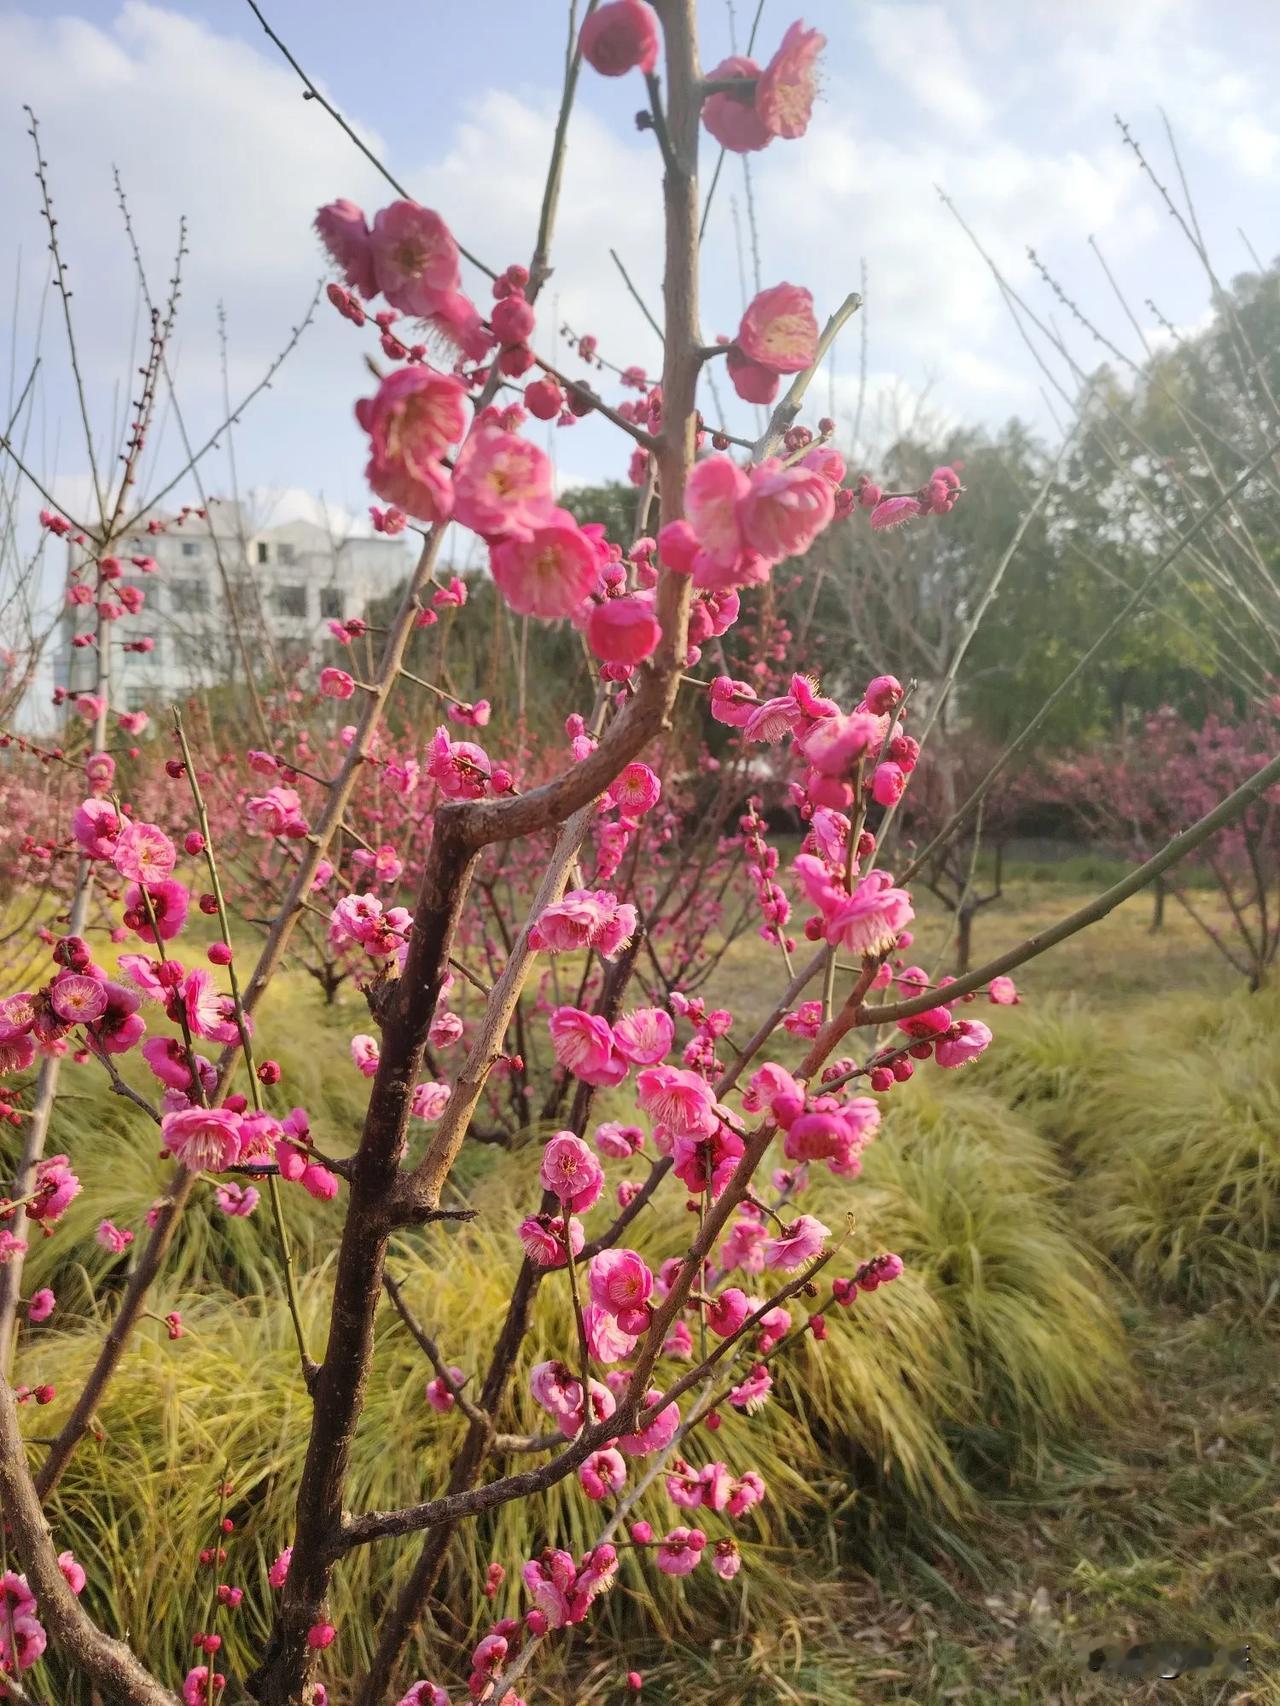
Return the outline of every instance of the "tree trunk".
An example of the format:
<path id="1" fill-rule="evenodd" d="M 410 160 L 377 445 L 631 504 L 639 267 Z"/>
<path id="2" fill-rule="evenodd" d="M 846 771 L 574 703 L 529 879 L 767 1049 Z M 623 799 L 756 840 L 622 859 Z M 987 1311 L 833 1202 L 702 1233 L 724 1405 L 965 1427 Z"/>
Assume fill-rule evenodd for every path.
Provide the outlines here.
<path id="1" fill-rule="evenodd" d="M 964 976 L 970 968 L 972 953 L 972 929 L 975 909 L 968 904 L 960 908 L 957 915 L 957 925 L 955 959 L 955 975 Z"/>

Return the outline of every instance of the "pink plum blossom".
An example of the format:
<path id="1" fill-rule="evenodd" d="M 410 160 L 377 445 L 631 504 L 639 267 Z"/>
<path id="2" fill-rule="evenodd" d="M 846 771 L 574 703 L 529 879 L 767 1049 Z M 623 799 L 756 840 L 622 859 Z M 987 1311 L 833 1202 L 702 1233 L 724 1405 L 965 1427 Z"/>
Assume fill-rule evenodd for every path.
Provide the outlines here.
<path id="1" fill-rule="evenodd" d="M 53 1313 L 56 1303 L 55 1293 L 50 1288 L 40 1288 L 32 1294 L 27 1307 L 27 1317 L 30 1322 L 39 1324 L 47 1320 Z"/>
<path id="2" fill-rule="evenodd" d="M 656 1561 L 659 1569 L 667 1575 L 682 1576 L 690 1573 L 698 1565 L 707 1542 L 706 1536 L 700 1529 L 678 1526 L 669 1531 L 656 1549 Z"/>
<path id="3" fill-rule="evenodd" d="M 593 947 L 608 959 L 614 956 L 631 940 L 637 925 L 637 913 L 634 904 L 621 902 L 608 890 L 575 890 L 565 894 L 562 900 L 546 906 L 529 932 L 530 948 L 554 953 Z"/>
<path id="4" fill-rule="evenodd" d="M 235 1182 L 229 1181 L 215 1187 L 215 1198 L 221 1211 L 230 1217 L 237 1218 L 246 1218 L 254 1212 L 260 1200 L 260 1193 L 253 1185 L 242 1186 Z"/>
<path id="5" fill-rule="evenodd" d="M 409 200 L 398 200 L 381 209 L 374 219 L 371 232 L 372 259 L 378 288 L 390 304 L 405 313 L 423 315 L 429 313 L 438 294 L 457 290 L 460 280 L 460 255 L 454 238 L 440 215 Z"/>
<path id="6" fill-rule="evenodd" d="M 191 1668 L 184 1680 L 182 1694 L 184 1706 L 205 1706 L 211 1692 L 216 1696 L 225 1686 L 225 1677 L 219 1672 L 212 1672 L 209 1666 L 204 1664 Z"/>
<path id="7" fill-rule="evenodd" d="M 956 1021 L 949 1032 L 939 1038 L 935 1047 L 935 1057 L 939 1066 L 945 1068 L 961 1067 L 970 1063 L 983 1053 L 992 1041 L 992 1031 L 980 1021 L 961 1019 Z"/>
<path id="8" fill-rule="evenodd" d="M 163 1084 L 172 1089 L 183 1091 L 189 1090 L 192 1082 L 192 1075 L 185 1046 L 179 1037 L 157 1036 L 147 1039 L 141 1046 L 140 1053 L 152 1072 Z"/>
<path id="9" fill-rule="evenodd" d="M 714 1095 L 709 1085 L 697 1074 L 689 1070 L 667 1066 L 655 1066 L 638 1073 L 637 1094 L 640 1105 L 651 1118 L 678 1135 L 709 1137 L 718 1124 Z"/>
<path id="10" fill-rule="evenodd" d="M 180 999 L 188 1028 L 194 1036 L 228 1045 L 240 1042 L 240 1032 L 235 1016 L 235 1005 L 232 997 L 217 992 L 212 975 L 201 966 L 187 972 L 177 992 Z M 246 1029 L 250 1028 L 246 1017 Z"/>
<path id="11" fill-rule="evenodd" d="M 466 423 L 465 393 L 459 381 L 424 366 L 409 366 L 396 370 L 383 379 L 377 394 L 356 404 L 357 419 L 370 438 L 370 459 L 365 472 L 370 486 L 380 497 L 429 524 L 447 520 L 453 508 L 453 487 L 439 458 L 462 436 Z"/>
<path id="12" fill-rule="evenodd" d="M 27 1219 L 51 1226 L 61 1218 L 82 1187 L 65 1154 L 45 1158 L 37 1164 L 34 1183 L 34 1200 L 27 1204 Z"/>
<path id="13" fill-rule="evenodd" d="M 261 796 L 250 797 L 244 804 L 245 814 L 259 831 L 271 837 L 283 835 L 296 838 L 307 833 L 306 820 L 302 813 L 300 797 L 295 790 L 284 787 L 273 787 Z"/>
<path id="14" fill-rule="evenodd" d="M 778 49 L 758 80 L 755 95 L 755 111 L 772 136 L 793 139 L 804 136 L 809 124 L 816 92 L 816 61 L 825 43 L 825 37 L 797 20 L 789 26 Z"/>
<path id="15" fill-rule="evenodd" d="M 621 1453 L 614 1448 L 606 1448 L 594 1453 L 583 1462 L 578 1471 L 579 1481 L 587 1497 L 594 1501 L 616 1495 L 625 1484 L 627 1473 L 626 1463 Z"/>
<path id="16" fill-rule="evenodd" d="M 730 1391 L 729 1400 L 732 1405 L 751 1415 L 767 1402 L 772 1389 L 773 1381 L 767 1367 L 761 1363 L 755 1365 L 748 1375 Z"/>
<path id="17" fill-rule="evenodd" d="M 661 1392 L 651 1389 L 645 1393 L 641 1417 L 656 1405 L 660 1406 L 652 1420 L 634 1432 L 623 1436 L 616 1442 L 625 1455 L 642 1456 L 665 1449 L 675 1436 L 680 1424 L 680 1412 L 677 1402 L 664 1403 Z"/>
<path id="18" fill-rule="evenodd" d="M 726 150 L 737 153 L 761 151 L 774 139 L 775 131 L 757 114 L 753 91 L 749 89 L 744 93 L 717 91 L 703 102 L 702 120 L 710 135 Z M 708 81 L 727 81 L 737 79 L 758 79 L 760 71 L 758 64 L 746 56 L 735 55 L 720 62 L 707 73 Z"/>
<path id="19" fill-rule="evenodd" d="M 110 1219 L 103 1219 L 95 1231 L 95 1240 L 100 1247 L 116 1255 L 122 1254 L 134 1241 L 135 1234 L 130 1230 L 118 1228 Z"/>
<path id="20" fill-rule="evenodd" d="M 701 550 L 715 562 L 734 565 L 742 555 L 743 543 L 739 518 L 739 505 L 750 489 L 750 478 L 729 456 L 716 454 L 696 463 L 686 481 L 684 500 L 685 516 L 697 537 Z"/>
<path id="21" fill-rule="evenodd" d="M 221 1172 L 240 1158 L 241 1148 L 240 1116 L 227 1109 L 193 1107 L 164 1115 L 161 1122 L 162 1139 L 165 1149 L 192 1172 L 206 1171 Z"/>
<path id="22" fill-rule="evenodd" d="M 878 955 L 889 951 L 915 915 L 908 893 L 894 887 L 886 872 L 874 872 L 859 881 L 850 897 L 836 905 L 826 917 L 825 933 L 827 941 L 857 955 Z"/>
<path id="23" fill-rule="evenodd" d="M 545 524 L 497 541 L 491 546 L 490 563 L 493 578 L 509 607 L 518 613 L 550 620 L 574 615 L 600 584 L 600 561 L 592 541 L 567 512 L 555 511 Z"/>
<path id="24" fill-rule="evenodd" d="M 518 1235 L 528 1258 L 538 1266 L 547 1267 L 564 1266 L 566 1261 L 566 1245 L 565 1223 L 562 1216 L 540 1214 L 527 1217 L 520 1225 Z M 576 1258 L 586 1241 L 582 1223 L 571 1215 L 569 1222 L 569 1243 Z"/>
<path id="25" fill-rule="evenodd" d="M 799 745 L 808 763 L 821 774 L 834 777 L 846 777 L 859 760 L 879 751 L 884 740 L 884 723 L 867 712 L 856 711 L 848 715 L 839 714 L 821 719 L 800 738 Z"/>
<path id="26" fill-rule="evenodd" d="M 489 539 L 512 537 L 530 539 L 553 514 L 551 467 L 546 455 L 528 440 L 494 425 L 475 426 L 454 463 L 454 520 Z"/>
<path id="27" fill-rule="evenodd" d="M 140 1005 L 140 997 L 133 991 L 115 982 L 108 982 L 106 986 L 108 999 L 106 1008 L 100 1017 L 88 1027 L 98 1048 L 108 1054 L 123 1054 L 133 1048 L 145 1032 L 146 1026 L 137 1010 Z"/>
<path id="28" fill-rule="evenodd" d="M 639 1334 L 647 1328 L 649 1317 L 648 1301 L 653 1290 L 653 1274 L 637 1252 L 625 1249 L 607 1249 L 593 1258 L 589 1270 L 590 1297 L 596 1306 L 616 1316 L 621 1329 L 628 1334 Z"/>
<path id="29" fill-rule="evenodd" d="M 830 484 L 819 473 L 801 466 L 788 467 L 773 457 L 752 469 L 749 490 L 738 507 L 742 537 L 748 548 L 770 563 L 805 553 L 834 517 L 834 500 Z"/>
<path id="30" fill-rule="evenodd" d="M 428 1404 L 439 1413 L 446 1414 L 455 1407 L 457 1390 L 462 1386 L 464 1379 L 464 1372 L 461 1368 L 451 1365 L 448 1369 L 448 1382 L 439 1374 L 426 1384 L 425 1394 Z"/>
<path id="31" fill-rule="evenodd" d="M 363 1076 L 370 1079 L 376 1074 L 380 1056 L 379 1044 L 374 1038 L 365 1034 L 358 1034 L 352 1037 L 350 1047 L 353 1061 Z"/>
<path id="32" fill-rule="evenodd" d="M 811 294 L 807 289 L 784 283 L 759 293 L 749 305 L 743 316 L 735 342 L 751 361 L 776 373 L 796 373 L 810 366 L 816 358 L 818 331 Z"/>
<path id="33" fill-rule="evenodd" d="M 345 199 L 339 199 L 319 209 L 315 217 L 314 226 L 325 248 L 342 275 L 346 284 L 368 299 L 377 294 L 378 287 L 372 253 L 370 231 L 363 211 L 355 204 Z"/>
<path id="34" fill-rule="evenodd" d="M 732 727 L 743 728 L 757 706 L 757 692 L 747 683 L 722 675 L 715 677 L 711 684 L 710 705 L 712 717 L 717 721 Z"/>
<path id="35" fill-rule="evenodd" d="M 744 401 L 765 407 L 774 403 L 780 388 L 780 376 L 776 368 L 759 363 L 749 358 L 735 342 L 728 347 L 726 358 L 726 371 L 736 394 Z"/>
<path id="36" fill-rule="evenodd" d="M 105 984 L 96 978 L 67 972 L 55 980 L 50 987 L 49 1000 L 54 1011 L 66 1024 L 88 1023 L 100 1017 L 107 1007 L 107 994 Z"/>
<path id="37" fill-rule="evenodd" d="M 877 531 L 892 529 L 918 517 L 922 512 L 920 503 L 913 497 L 902 495 L 884 499 L 875 506 L 870 517 L 870 526 Z"/>
<path id="38" fill-rule="evenodd" d="M 788 1226 L 778 1237 L 766 1240 L 764 1247 L 764 1262 L 766 1267 L 786 1271 L 792 1271 L 812 1261 L 821 1251 L 824 1242 L 831 1230 L 813 1216 L 802 1215 Z"/>
<path id="39" fill-rule="evenodd" d="M 413 1116 L 430 1123 L 440 1118 L 449 1102 L 452 1092 L 450 1084 L 438 1081 L 424 1081 L 415 1086 L 412 1096 L 410 1110 Z"/>
<path id="40" fill-rule="evenodd" d="M 406 1694 L 401 1697 L 395 1706 L 450 1706 L 449 1695 L 443 1687 L 427 1680 L 422 1680 L 412 1685 Z"/>
<path id="41" fill-rule="evenodd" d="M 632 1355 L 638 1338 L 637 1334 L 624 1331 L 618 1317 L 597 1305 L 588 1303 L 583 1310 L 583 1318 L 590 1355 L 595 1362 L 606 1365 L 624 1360 Z"/>
<path id="42" fill-rule="evenodd" d="M 156 882 L 168 877 L 174 868 L 178 854 L 173 843 L 157 825 L 146 823 L 127 823 L 116 839 L 112 860 L 120 874 L 127 879 L 142 883 Z"/>
<path id="43" fill-rule="evenodd" d="M 646 764 L 636 761 L 627 765 L 614 780 L 607 792 L 608 799 L 629 817 L 639 817 L 653 808 L 661 796 L 661 784 L 655 772 Z"/>
<path id="44" fill-rule="evenodd" d="M 93 858 L 108 859 L 112 858 L 123 825 L 115 809 L 107 800 L 89 799 L 76 809 L 72 819 L 72 834 L 83 851 Z"/>
<path id="45" fill-rule="evenodd" d="M 626 1159 L 643 1147 L 644 1135 L 642 1128 L 608 1120 L 597 1126 L 593 1135 L 597 1149 L 603 1155 L 617 1159 Z"/>
<path id="46" fill-rule="evenodd" d="M 131 921 L 136 918 L 133 931 L 141 940 L 149 942 L 172 940 L 183 932 L 188 917 L 191 895 L 188 886 L 170 877 L 142 885 L 130 882 L 125 891 L 125 905 Z"/>
<path id="47" fill-rule="evenodd" d="M 615 1048 L 612 1029 L 604 1018 L 563 1005 L 553 1012 L 548 1022 L 554 1053 L 560 1065 L 584 1082 L 599 1087 L 615 1086 L 627 1076 L 628 1062 Z"/>
<path id="48" fill-rule="evenodd" d="M 604 1187 L 604 1173 L 597 1158 L 586 1143 L 571 1132 L 563 1131 L 552 1137 L 545 1146 L 539 1175 L 544 1188 L 575 1212 L 586 1212 L 598 1199 Z"/>
<path id="49" fill-rule="evenodd" d="M 479 799 L 485 794 L 493 774 L 491 763 L 483 748 L 473 742 L 452 740 L 445 728 L 441 726 L 435 732 L 428 753 L 427 771 L 448 799 Z"/>
<path id="50" fill-rule="evenodd" d="M 345 671 L 332 667 L 321 669 L 318 680 L 319 690 L 322 696 L 339 700 L 349 699 L 354 693 L 356 684 L 353 677 Z"/>
<path id="51" fill-rule="evenodd" d="M 654 1065 L 662 1061 L 671 1049 L 674 1039 L 674 1024 L 669 1014 L 659 1008 L 648 1007 L 636 1009 L 620 1017 L 613 1026 L 614 1043 L 617 1051 L 633 1064 L 644 1066 Z"/>
<path id="52" fill-rule="evenodd" d="M 746 1294 L 738 1287 L 729 1286 L 723 1289 L 715 1296 L 707 1307 L 705 1316 L 708 1326 L 718 1337 L 727 1338 L 738 1331 L 751 1312 L 752 1306 Z"/>

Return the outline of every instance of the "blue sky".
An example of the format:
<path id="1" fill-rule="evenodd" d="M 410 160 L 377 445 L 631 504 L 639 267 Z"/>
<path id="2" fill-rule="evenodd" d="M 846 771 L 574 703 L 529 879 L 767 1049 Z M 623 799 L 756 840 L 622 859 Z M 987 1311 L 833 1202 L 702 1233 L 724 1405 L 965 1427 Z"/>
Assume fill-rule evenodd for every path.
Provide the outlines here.
<path id="1" fill-rule="evenodd" d="M 1137 344 L 1086 243 L 1095 236 L 1147 327 L 1147 295 L 1179 326 L 1199 323 L 1208 307 L 1205 278 L 1119 142 L 1111 113 L 1124 112 L 1170 178 L 1159 108 L 1168 110 L 1219 268 L 1227 276 L 1249 265 L 1238 226 L 1266 260 L 1280 251 L 1280 7 L 1264 0 L 964 0 L 808 0 L 803 15 L 828 35 L 822 99 L 803 142 L 775 145 L 753 165 L 763 284 L 790 278 L 813 289 L 820 317 L 868 272 L 869 427 L 884 437 L 924 399 L 936 417 L 998 423 L 1015 412 L 1052 431 L 1039 372 L 1013 331 L 991 279 L 934 193 L 940 183 L 1039 309 L 1053 307 L 1024 260 L 1032 243 L 1112 336 L 1136 353 Z M 105 432 L 127 380 L 136 295 L 109 174 L 120 165 L 154 281 L 165 279 L 179 213 L 188 214 L 190 256 L 176 354 L 180 395 L 195 437 L 219 419 L 216 304 L 228 313 L 233 395 L 251 385 L 300 314 L 323 264 L 308 223 L 318 202 L 345 194 L 374 209 L 391 193 L 293 78 L 241 0 L 34 0 L 0 10 L 0 277 L 21 281 L 14 364 L 24 378 L 34 346 L 46 260 L 21 102 L 37 108 L 73 281 L 92 411 Z M 442 211 L 462 241 L 496 265 L 528 258 L 562 64 L 566 11 L 560 0 L 496 0 L 466 8 L 432 0 L 262 0 L 268 17 L 306 67 L 423 202 Z M 555 279 L 543 301 L 538 346 L 547 349 L 558 317 L 595 334 L 614 360 L 656 364 L 657 345 L 608 260 L 613 245 L 652 302 L 660 289 L 660 186 L 653 142 L 633 129 L 642 84 L 585 74 L 573 131 Z M 363 511 L 362 446 L 350 403 L 368 387 L 361 339 L 323 305 L 318 322 L 236 436 L 242 484 L 278 494 L 276 514 L 300 513 L 315 493 L 351 514 Z M 84 490 L 85 462 L 56 326 L 46 319 L 31 458 L 68 501 Z M 744 218 L 742 167 L 730 160 L 708 237 L 703 296 L 704 331 L 733 331 L 743 304 L 733 212 Z M 620 474 L 626 447 L 592 422 L 552 437 L 562 480 Z M 817 400 L 851 419 L 859 348 L 856 324 Z M 703 0 L 703 61 L 728 51 L 731 16 L 723 0 Z M 796 14 L 788 0 L 766 0 L 760 34 L 763 59 Z M 178 455 L 171 424 L 158 436 L 157 472 Z M 227 490 L 226 461 L 211 460 L 210 489 Z M 754 6 L 737 0 L 739 32 Z"/>

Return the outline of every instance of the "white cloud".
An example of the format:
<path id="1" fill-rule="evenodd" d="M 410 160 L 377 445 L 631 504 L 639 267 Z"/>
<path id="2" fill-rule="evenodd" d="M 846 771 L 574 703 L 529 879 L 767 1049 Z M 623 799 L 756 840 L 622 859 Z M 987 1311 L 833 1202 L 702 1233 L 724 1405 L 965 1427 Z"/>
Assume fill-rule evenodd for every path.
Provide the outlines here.
<path id="1" fill-rule="evenodd" d="M 993 108 L 982 92 L 962 39 L 953 22 L 957 9 L 930 4 L 895 3 L 866 6 L 861 19 L 862 33 L 880 73 L 896 82 L 906 95 L 935 121 L 942 123 L 967 136 L 983 129 L 992 121 Z"/>

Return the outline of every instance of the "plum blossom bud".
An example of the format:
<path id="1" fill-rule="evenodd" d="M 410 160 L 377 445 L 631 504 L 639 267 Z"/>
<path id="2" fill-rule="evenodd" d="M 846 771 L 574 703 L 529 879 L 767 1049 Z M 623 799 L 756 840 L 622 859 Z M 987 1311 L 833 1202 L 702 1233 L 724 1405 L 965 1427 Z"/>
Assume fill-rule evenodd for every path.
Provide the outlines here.
<path id="1" fill-rule="evenodd" d="M 581 30 L 580 45 L 583 58 L 601 75 L 612 77 L 621 76 L 636 68 L 648 75 L 656 67 L 658 50 L 658 29 L 656 13 L 646 0 L 608 0 L 586 19 Z"/>
<path id="2" fill-rule="evenodd" d="M 605 663 L 634 665 L 650 655 L 656 648 L 661 636 L 661 629 L 654 613 L 654 602 L 650 594 L 629 594 L 621 597 L 609 599 L 593 608 L 587 624 L 587 637 L 593 653 Z"/>
<path id="3" fill-rule="evenodd" d="M 490 315 L 490 323 L 494 333 L 502 344 L 507 346 L 527 344 L 535 326 L 535 315 L 532 306 L 521 296 L 512 294 L 497 303 Z"/>
<path id="4" fill-rule="evenodd" d="M 319 688 L 322 695 L 331 699 L 344 700 L 351 698 L 355 691 L 355 682 L 353 677 L 346 672 L 334 667 L 326 667 L 321 670 L 319 678 Z"/>
<path id="5" fill-rule="evenodd" d="M 901 798 L 906 784 L 906 778 L 900 766 L 890 760 L 876 766 L 872 784 L 873 797 L 878 804 L 887 808 L 894 806 Z"/>
<path id="6" fill-rule="evenodd" d="M 558 382 L 549 375 L 526 385 L 524 395 L 525 405 L 531 415 L 540 420 L 548 421 L 556 419 L 564 405 L 564 394 Z"/>
<path id="7" fill-rule="evenodd" d="M 873 678 L 866 688 L 864 699 L 867 709 L 876 715 L 885 715 L 902 702 L 904 690 L 900 681 L 892 675 L 882 675 Z"/>

